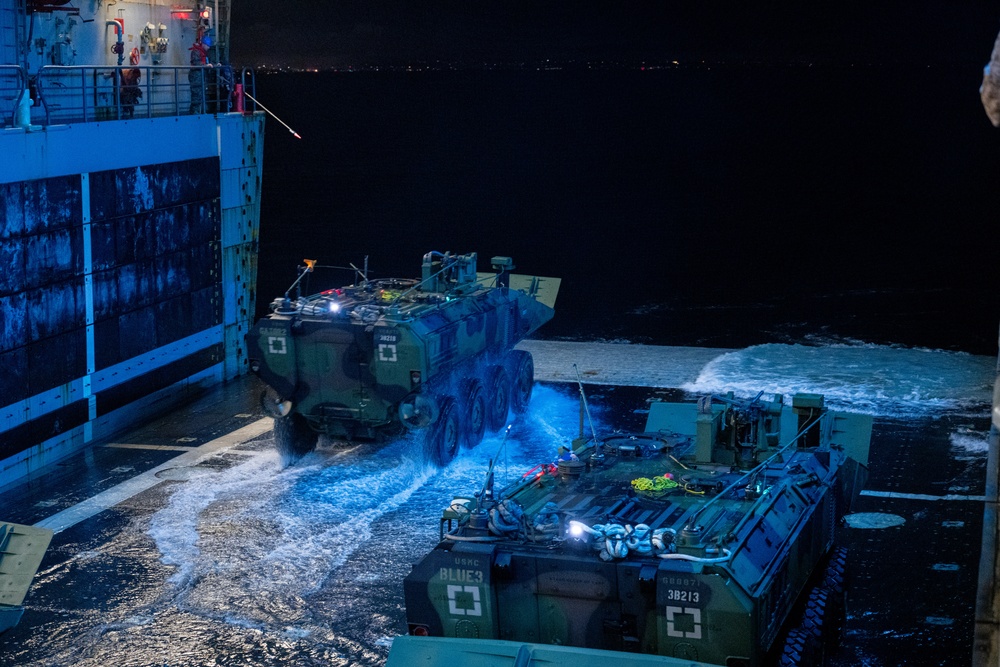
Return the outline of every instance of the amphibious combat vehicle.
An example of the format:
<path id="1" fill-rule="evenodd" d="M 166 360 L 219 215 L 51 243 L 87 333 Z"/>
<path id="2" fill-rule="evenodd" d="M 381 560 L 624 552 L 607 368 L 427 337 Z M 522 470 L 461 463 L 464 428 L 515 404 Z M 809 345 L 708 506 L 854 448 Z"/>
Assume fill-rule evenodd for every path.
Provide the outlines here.
<path id="1" fill-rule="evenodd" d="M 456 496 L 442 513 L 440 544 L 414 566 L 404 582 L 408 635 L 395 640 L 387 666 L 533 663 L 585 665 L 645 665 L 655 655 L 661 665 L 709 664 L 730 667 L 819 664 L 843 610 L 845 553 L 834 545 L 834 530 L 865 482 L 872 417 L 828 410 L 821 395 L 796 393 L 788 406 L 782 398 L 738 400 L 729 395 L 704 397 L 696 403 L 651 402 L 645 432 L 587 439 L 582 436 L 561 449 L 557 460 L 543 462 L 504 489 L 494 490 L 492 470 L 477 493 Z"/>
<path id="2" fill-rule="evenodd" d="M 530 354 L 512 347 L 551 318 L 560 280 L 511 274 L 514 264 L 508 256 L 490 260 L 495 273 L 477 273 L 477 254 L 428 253 L 424 255 L 421 279 L 367 279 L 367 260 L 364 270 L 356 269 L 356 284 L 302 297 L 301 280 L 318 268 L 314 260 L 307 260 L 292 288 L 270 305 L 271 313 L 252 328 L 247 339 L 250 368 L 270 387 L 263 397 L 264 408 L 274 417 L 277 448 L 289 459 L 312 451 L 320 434 L 345 441 L 399 434 L 404 429 L 425 429 L 427 455 L 441 465 L 451 460 L 461 445 L 471 447 L 480 442 L 486 429 L 496 430 L 503 426 L 510 410 L 520 413 L 527 408 L 533 384 L 533 361 Z"/>

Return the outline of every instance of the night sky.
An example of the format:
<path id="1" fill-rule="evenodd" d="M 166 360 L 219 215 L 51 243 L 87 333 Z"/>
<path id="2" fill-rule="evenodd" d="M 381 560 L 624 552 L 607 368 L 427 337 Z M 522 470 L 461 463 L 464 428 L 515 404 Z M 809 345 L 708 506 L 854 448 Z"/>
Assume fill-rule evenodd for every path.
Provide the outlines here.
<path id="1" fill-rule="evenodd" d="M 282 2 L 239 0 L 233 4 L 233 63 L 241 65 L 281 65 L 297 67 L 342 67 L 368 65 L 402 65 L 424 61 L 442 61 L 470 66 L 543 60 L 661 60 L 785 63 L 862 63 L 941 64 L 987 60 L 1000 23 L 1000 7 L 994 2 L 819 1 L 804 3 L 725 3 L 711 2 L 544 0 L 497 2 L 438 0 L 417 3 L 410 0 L 286 0 Z"/>

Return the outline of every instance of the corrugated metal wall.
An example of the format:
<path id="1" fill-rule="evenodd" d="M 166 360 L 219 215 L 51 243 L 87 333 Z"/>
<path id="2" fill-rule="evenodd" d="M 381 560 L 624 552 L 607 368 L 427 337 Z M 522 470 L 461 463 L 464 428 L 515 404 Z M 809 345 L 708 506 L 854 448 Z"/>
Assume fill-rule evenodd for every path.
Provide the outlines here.
<path id="1" fill-rule="evenodd" d="M 219 158 L 213 157 L 0 185 L 0 305 L 0 406 L 0 458 L 4 458 L 224 360 L 220 328 L 217 344 L 179 345 L 154 364 L 126 363 L 154 350 L 159 350 L 223 324 Z"/>

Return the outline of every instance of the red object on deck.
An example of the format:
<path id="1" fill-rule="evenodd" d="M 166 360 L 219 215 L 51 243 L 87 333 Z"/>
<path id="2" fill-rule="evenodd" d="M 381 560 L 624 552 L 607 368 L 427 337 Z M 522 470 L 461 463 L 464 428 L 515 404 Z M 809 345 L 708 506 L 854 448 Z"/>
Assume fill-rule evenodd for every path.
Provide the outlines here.
<path id="1" fill-rule="evenodd" d="M 244 104 L 243 85 L 239 83 L 235 84 L 233 93 L 234 99 L 234 111 L 238 113 L 244 113 Z"/>

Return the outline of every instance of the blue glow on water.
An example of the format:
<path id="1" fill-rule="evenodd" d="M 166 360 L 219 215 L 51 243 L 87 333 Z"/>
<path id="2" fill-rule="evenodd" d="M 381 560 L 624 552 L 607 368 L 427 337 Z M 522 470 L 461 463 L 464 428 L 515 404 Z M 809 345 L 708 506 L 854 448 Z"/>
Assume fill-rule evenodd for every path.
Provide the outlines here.
<path id="1" fill-rule="evenodd" d="M 155 541 L 162 562 L 173 569 L 169 580 L 175 604 L 189 612 L 236 626 L 302 634 L 313 632 L 313 605 L 305 601 L 345 584 L 373 586 L 385 581 L 398 582 L 406 571 L 399 564 L 411 562 L 437 542 L 437 516 L 455 493 L 472 493 L 480 489 L 490 460 L 494 460 L 497 486 L 513 481 L 536 463 L 554 460 L 559 446 L 577 435 L 579 417 L 576 394 L 538 385 L 530 412 L 512 421 L 509 435 L 493 434 L 472 450 L 462 451 L 453 463 L 441 469 L 423 460 L 421 434 L 401 438 L 385 446 L 322 447 L 293 466 L 283 468 L 275 451 L 257 454 L 241 464 L 214 474 L 193 478 L 176 487 L 168 503 L 152 517 L 148 533 Z M 377 613 L 377 603 L 371 600 L 364 613 Z"/>

